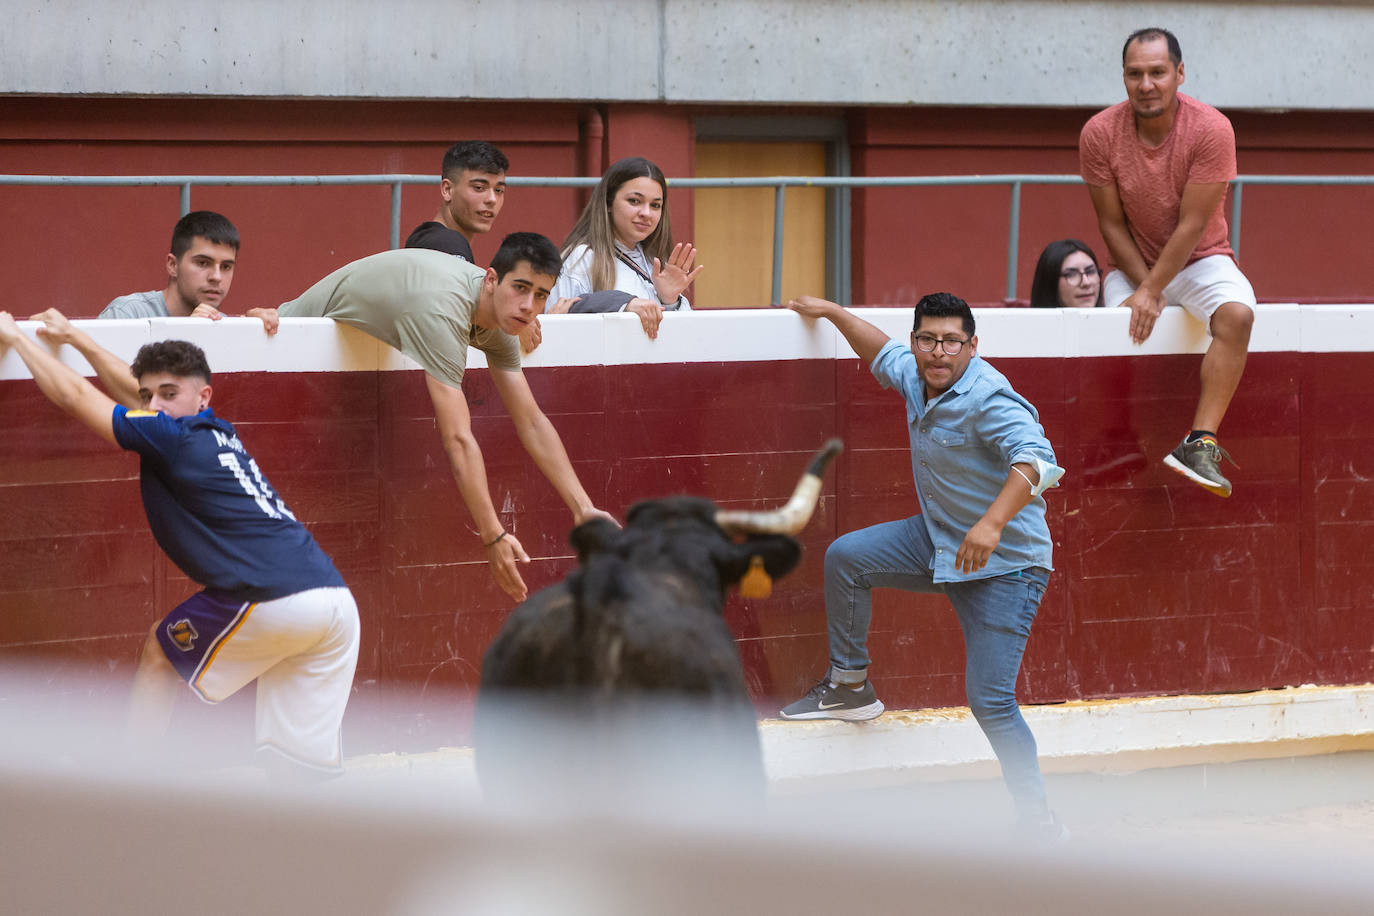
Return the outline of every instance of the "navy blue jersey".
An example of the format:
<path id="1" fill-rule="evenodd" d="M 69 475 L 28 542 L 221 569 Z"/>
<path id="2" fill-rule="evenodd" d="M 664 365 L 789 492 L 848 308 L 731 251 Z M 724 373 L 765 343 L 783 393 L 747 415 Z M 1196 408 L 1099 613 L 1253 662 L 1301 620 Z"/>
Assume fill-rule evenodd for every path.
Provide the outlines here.
<path id="1" fill-rule="evenodd" d="M 202 585 L 248 601 L 270 600 L 313 588 L 345 586 L 330 559 L 278 497 L 243 446 L 231 424 L 215 416 L 209 408 L 196 415 L 174 419 L 162 413 L 127 409 L 119 404 L 113 411 L 113 431 L 120 446 L 141 455 L 141 493 L 148 520 L 157 543 L 186 575 Z"/>

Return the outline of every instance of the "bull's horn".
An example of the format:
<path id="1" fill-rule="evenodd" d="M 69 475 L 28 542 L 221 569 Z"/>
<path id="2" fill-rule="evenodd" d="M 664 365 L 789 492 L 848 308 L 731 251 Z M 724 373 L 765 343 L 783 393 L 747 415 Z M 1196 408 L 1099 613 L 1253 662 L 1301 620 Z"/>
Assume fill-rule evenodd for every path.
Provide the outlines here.
<path id="1" fill-rule="evenodd" d="M 825 443 L 801 478 L 788 502 L 779 509 L 764 511 L 721 510 L 717 512 L 716 521 L 721 528 L 731 533 L 765 533 L 794 535 L 806 525 L 812 515 L 821 491 L 821 480 L 828 465 L 843 449 L 841 439 L 833 438 Z"/>

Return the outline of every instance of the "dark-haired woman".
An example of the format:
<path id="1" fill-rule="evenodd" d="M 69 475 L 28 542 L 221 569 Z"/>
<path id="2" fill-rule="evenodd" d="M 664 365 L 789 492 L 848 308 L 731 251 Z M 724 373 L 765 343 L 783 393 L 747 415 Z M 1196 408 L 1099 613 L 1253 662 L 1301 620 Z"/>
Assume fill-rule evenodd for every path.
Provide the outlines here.
<path id="1" fill-rule="evenodd" d="M 1101 272 L 1095 255 L 1087 245 L 1075 239 L 1063 239 L 1051 243 L 1044 249 L 1037 264 L 1031 289 L 1030 305 L 1037 308 L 1073 307 L 1082 308 L 1101 307 L 1103 303 Z"/>

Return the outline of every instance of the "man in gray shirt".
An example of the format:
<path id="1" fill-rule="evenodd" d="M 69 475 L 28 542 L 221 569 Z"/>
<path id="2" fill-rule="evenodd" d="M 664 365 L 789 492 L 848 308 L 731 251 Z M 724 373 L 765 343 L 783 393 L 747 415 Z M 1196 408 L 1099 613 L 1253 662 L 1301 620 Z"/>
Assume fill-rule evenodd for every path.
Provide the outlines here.
<path id="1" fill-rule="evenodd" d="M 225 216 L 209 211 L 194 211 L 183 216 L 175 226 L 166 260 L 168 283 L 165 289 L 136 293 L 116 298 L 99 314 L 97 318 L 204 317 L 215 319 L 223 317 L 219 309 L 231 286 L 240 240 L 236 228 Z"/>

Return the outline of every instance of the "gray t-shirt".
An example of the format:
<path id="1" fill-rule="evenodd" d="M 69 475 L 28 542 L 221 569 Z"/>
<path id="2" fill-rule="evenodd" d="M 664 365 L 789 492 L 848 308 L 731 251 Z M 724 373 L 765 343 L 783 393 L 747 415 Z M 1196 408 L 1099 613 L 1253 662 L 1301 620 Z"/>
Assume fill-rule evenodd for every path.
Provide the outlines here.
<path id="1" fill-rule="evenodd" d="M 146 292 L 135 293 L 115 298 L 98 314 L 97 319 L 145 318 L 170 317 L 163 295 L 163 289 Z"/>
<path id="2" fill-rule="evenodd" d="M 486 270 L 444 252 L 413 248 L 390 250 L 351 262 L 322 279 L 296 299 L 279 306 L 281 317 L 326 317 L 359 328 L 412 358 L 432 376 L 454 387 L 461 387 L 469 344 L 484 351 L 492 368 L 513 371 L 520 369 L 519 339 L 496 329 L 481 328 L 472 324 Z"/>

